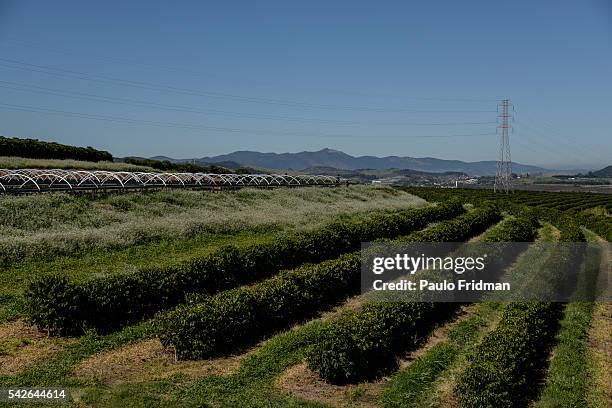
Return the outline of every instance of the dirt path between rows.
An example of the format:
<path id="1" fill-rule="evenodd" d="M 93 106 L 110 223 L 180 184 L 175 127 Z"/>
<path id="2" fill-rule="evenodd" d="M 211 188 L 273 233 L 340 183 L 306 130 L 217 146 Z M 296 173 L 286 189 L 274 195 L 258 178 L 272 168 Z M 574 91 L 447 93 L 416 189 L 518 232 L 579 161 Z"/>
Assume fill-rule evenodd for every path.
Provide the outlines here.
<path id="1" fill-rule="evenodd" d="M 23 320 L 18 320 L 0 325 L 0 375 L 14 375 L 18 374 L 37 362 L 63 349 L 65 345 L 74 341 L 71 339 L 65 339 L 51 338 L 34 327 L 27 325 Z"/>
<path id="2" fill-rule="evenodd" d="M 595 302 L 588 343 L 589 350 L 592 363 L 591 372 L 591 382 L 587 398 L 591 407 L 612 407 L 612 304 L 610 300 L 612 293 L 612 245 L 601 238 L 597 238 L 603 248 L 601 260 L 600 273 L 597 286 L 600 301 Z"/>

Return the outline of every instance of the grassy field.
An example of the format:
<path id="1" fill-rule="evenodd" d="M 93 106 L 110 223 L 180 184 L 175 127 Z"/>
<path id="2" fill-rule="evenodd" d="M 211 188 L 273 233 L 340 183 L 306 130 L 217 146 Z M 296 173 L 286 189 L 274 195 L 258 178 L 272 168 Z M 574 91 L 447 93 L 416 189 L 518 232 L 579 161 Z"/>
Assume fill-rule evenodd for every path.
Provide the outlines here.
<path id="1" fill-rule="evenodd" d="M 87 197 L 64 194 L 44 194 L 28 196 L 0 196 L 0 264 L 8 265 L 28 259 L 48 259 L 59 256 L 72 256 L 98 250 L 120 249 L 148 243 L 189 238 L 205 235 L 231 234 L 246 230 L 270 232 L 288 228 L 312 228 L 339 215 L 381 209 L 389 209 L 415 205 L 423 205 L 424 201 L 409 194 L 388 188 L 377 189 L 361 186 L 345 188 L 314 188 L 286 190 L 282 189 L 270 190 L 246 189 L 218 194 L 198 191 L 159 191 L 146 194 L 130 193 L 91 199 Z"/>
<path id="2" fill-rule="evenodd" d="M 220 323 L 228 316 L 226 327 L 239 327 L 250 318 L 258 332 L 254 341 L 199 360 L 176 360 L 176 349 L 162 346 L 159 338 L 168 310 L 107 332 L 90 329 L 75 336 L 49 336 L 27 323 L 23 292 L 34 275 L 57 274 L 85 284 L 93 278 L 128 275 L 147 268 L 171 267 L 191 259 L 208 256 L 228 243 L 245 249 L 281 242 L 292 234 L 321 229 L 333 222 L 358 226 L 404 208 L 427 208 L 427 202 L 402 190 L 356 186 L 348 188 L 317 188 L 237 191 L 219 193 L 178 191 L 115 195 L 95 199 L 58 194 L 0 198 L 0 244 L 4 251 L 0 290 L 0 388 L 15 386 L 60 386 L 69 388 L 74 399 L 69 406 L 122 407 L 403 407 L 407 406 L 430 407 L 466 406 L 456 394 L 457 385 L 486 337 L 497 331 L 507 306 L 492 301 L 463 306 L 415 332 L 400 333 L 396 366 L 368 379 L 341 384 L 328 383 L 309 367 L 309 358 L 334 323 L 348 316 L 358 325 L 368 304 L 333 273 L 350 267 L 350 254 L 288 271 L 273 271 L 260 280 L 210 296 L 189 297 L 187 309 L 205 303 Z M 545 363 L 528 402 L 520 406 L 609 406 L 611 391 L 607 380 L 611 319 L 608 301 L 593 304 L 573 303 L 562 309 L 551 344 L 540 351 Z M 499 218 L 490 218 L 486 228 L 468 230 L 463 220 L 473 218 L 488 205 L 465 192 L 471 203 L 466 214 L 419 224 L 416 231 L 409 230 L 398 239 L 479 240 L 521 237 L 520 222 L 533 222 L 510 205 Z M 580 220 L 576 211 L 558 212 L 549 209 L 534 213 L 541 219 L 534 243 L 507 268 L 504 276 L 516 283 L 528 277 L 534 266 L 548 261 L 543 244 L 557 241 L 567 228 L 575 233 L 578 225 L 560 223 L 567 214 Z M 250 304 L 263 305 L 282 322 L 265 329 L 257 327 L 257 310 L 235 309 Z M 330 277 L 343 283 L 330 301 L 315 301 L 316 288 L 331 284 Z M 610 246 L 598 234 L 583 228 L 588 241 L 602 243 L 602 266 L 610 259 Z M 597 221 L 592 224 L 605 234 L 609 215 L 588 210 Z M 380 324 L 352 333 L 355 342 L 363 334 L 386 329 Z M 536 195 L 538 205 L 555 197 Z M 374 347 L 364 340 L 363 350 Z M 575 205 L 585 205 L 582 195 Z M 302 286 L 314 293 L 300 292 Z M 269 262 L 262 255 L 257 262 Z"/>

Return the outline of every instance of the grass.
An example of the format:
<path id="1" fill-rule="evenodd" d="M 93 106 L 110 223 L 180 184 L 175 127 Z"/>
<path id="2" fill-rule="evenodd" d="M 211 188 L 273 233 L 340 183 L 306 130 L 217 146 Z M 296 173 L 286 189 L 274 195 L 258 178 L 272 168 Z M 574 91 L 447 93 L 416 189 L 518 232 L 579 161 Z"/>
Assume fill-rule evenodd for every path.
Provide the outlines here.
<path id="1" fill-rule="evenodd" d="M 293 330 L 288 331 L 275 336 L 268 341 L 257 351 L 243 361 L 237 371 L 228 375 L 217 375 L 207 376 L 193 380 L 180 375 L 161 380 L 149 380 L 123 384 L 111 389 L 101 386 L 85 387 L 82 399 L 84 403 L 97 406 L 121 407 L 126 405 L 135 407 L 156 406 L 167 406 L 198 407 L 202 406 L 241 407 L 321 407 L 321 404 L 298 400 L 275 389 L 274 381 L 283 371 L 302 360 L 306 349 L 320 329 L 322 322 L 312 322 Z"/>
<path id="2" fill-rule="evenodd" d="M 0 356 L 7 356 L 14 355 L 18 349 L 31 343 L 30 340 L 21 338 L 10 338 L 8 339 L 0 339 Z"/>
<path id="3" fill-rule="evenodd" d="M 588 402 L 588 387 L 597 387 L 597 384 L 590 384 L 590 377 L 594 377 L 592 371 L 597 366 L 589 352 L 589 334 L 593 317 L 594 302 L 578 301 L 567 304 L 560 325 L 560 329 L 556 337 L 556 345 L 552 351 L 550 363 L 546 376 L 546 382 L 538 401 L 534 404 L 534 408 L 571 407 L 588 407 L 593 405 Z M 586 256 L 584 271 L 599 271 L 599 256 Z M 594 285 L 597 277 L 589 274 L 582 274 L 583 280 L 582 285 L 589 286 Z M 585 231 L 585 235 L 590 242 L 596 242 L 597 238 L 589 231 Z M 592 251 L 597 249 L 590 248 L 587 250 Z M 600 390 L 605 394 L 605 390 Z"/>
<path id="4" fill-rule="evenodd" d="M 299 361 L 311 339 L 317 333 L 320 323 L 315 322 L 273 337 L 256 353 L 244 360 L 237 372 L 228 376 L 209 376 L 194 380 L 179 375 L 162 380 L 153 380 L 123 384 L 111 389 L 95 382 L 82 381 L 72 375 L 75 366 L 90 356 L 150 337 L 154 331 L 149 321 L 106 336 L 99 336 L 91 332 L 80 338 L 77 343 L 71 345 L 40 363 L 29 368 L 17 375 L 0 377 L 0 387 L 18 386 L 22 387 L 39 385 L 67 387 L 79 391 L 80 397 L 84 403 L 96 406 L 165 406 L 204 406 L 209 401 L 214 401 L 219 406 L 249 406 L 253 407 L 274 406 L 282 403 L 282 406 L 314 406 L 295 402 L 292 398 L 277 394 L 273 388 L 273 381 L 283 370 Z M 275 405 L 266 405 L 271 400 L 276 400 Z"/>
<path id="5" fill-rule="evenodd" d="M 606 301 L 595 302 L 591 327 L 589 333 L 588 352 L 587 359 L 589 379 L 587 386 L 587 400 L 592 408 L 603 408 L 612 406 L 612 387 L 610 383 L 612 376 L 612 354 L 610 351 L 610 345 L 612 342 L 612 302 Z"/>
<path id="6" fill-rule="evenodd" d="M 0 387 L 17 386 L 34 386 L 38 385 L 74 387 L 85 385 L 71 376 L 74 366 L 84 359 L 96 353 L 114 348 L 149 337 L 154 330 L 149 320 L 138 325 L 127 328 L 111 335 L 101 336 L 92 331 L 81 337 L 75 342 L 67 346 L 61 351 L 13 376 L 0 376 Z"/>
<path id="7" fill-rule="evenodd" d="M 147 379 L 126 383 L 110 388 L 102 384 L 81 381 L 72 376 L 75 366 L 90 356 L 147 338 L 151 335 L 151 329 L 146 323 L 139 326 L 128 328 L 109 336 L 97 336 L 93 332 L 80 338 L 78 344 L 71 346 L 42 363 L 30 368 L 16 376 L 0 378 L 0 387 L 37 385 L 42 384 L 68 387 L 78 392 L 79 405 L 107 407 L 191 406 L 248 407 L 319 407 L 326 406 L 314 402 L 302 401 L 278 391 L 274 386 L 275 379 L 287 369 L 302 360 L 308 346 L 317 335 L 323 322 L 315 321 L 297 328 L 277 335 L 269 340 L 256 352 L 244 360 L 236 372 L 226 376 L 215 375 L 202 377 L 194 380 L 182 375 L 177 375 L 163 379 Z"/>
<path id="8" fill-rule="evenodd" d="M 424 201 L 408 194 L 389 188 L 374 188 L 366 186 L 336 188 L 316 188 L 260 190 L 252 189 L 218 193 L 182 190 L 163 191 L 114 195 L 94 199 L 66 194 L 43 194 L 27 196 L 0 196 L 0 265 L 8 266 L 29 259 L 50 259 L 60 256 L 75 256 L 98 250 L 115 250 L 152 242 L 188 238 L 205 234 L 230 234 L 249 229 L 262 231 L 276 230 L 287 227 L 314 227 L 341 214 L 423 205 Z"/>
<path id="9" fill-rule="evenodd" d="M 538 408 L 553 407 L 588 407 L 586 399 L 586 391 L 588 383 L 588 351 L 587 346 L 588 334 L 593 308 L 593 302 L 573 302 L 566 306 L 563 317 L 560 323 L 560 330 L 556 338 L 557 344 L 553 350 L 549 368 L 546 377 L 546 383 L 539 400 L 534 406 Z"/>

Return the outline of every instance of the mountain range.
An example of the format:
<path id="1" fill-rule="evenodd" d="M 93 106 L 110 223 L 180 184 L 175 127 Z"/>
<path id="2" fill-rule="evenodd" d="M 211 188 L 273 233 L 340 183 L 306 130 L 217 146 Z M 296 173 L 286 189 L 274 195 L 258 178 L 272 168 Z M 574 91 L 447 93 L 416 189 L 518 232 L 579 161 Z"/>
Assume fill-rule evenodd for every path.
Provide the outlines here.
<path id="1" fill-rule="evenodd" d="M 595 177 L 612 177 L 612 165 L 611 165 L 597 171 L 591 172 L 591 175 Z"/>
<path id="2" fill-rule="evenodd" d="M 429 172 L 462 172 L 472 176 L 494 175 L 496 171 L 496 161 L 486 161 L 468 162 L 456 160 L 447 160 L 428 157 L 421 158 L 394 156 L 379 157 L 373 156 L 352 156 L 340 151 L 327 148 L 312 152 L 305 151 L 296 153 L 264 153 L 253 151 L 237 151 L 232 153 L 195 159 L 174 159 L 163 156 L 152 157 L 158 160 L 168 160 L 176 162 L 193 162 L 203 164 L 216 164 L 220 165 L 237 164 L 250 167 L 273 170 L 294 170 L 298 171 L 316 167 L 327 167 L 345 170 L 372 169 L 408 169 Z M 513 172 L 522 173 L 539 173 L 552 171 L 544 168 L 516 163 L 512 163 Z"/>

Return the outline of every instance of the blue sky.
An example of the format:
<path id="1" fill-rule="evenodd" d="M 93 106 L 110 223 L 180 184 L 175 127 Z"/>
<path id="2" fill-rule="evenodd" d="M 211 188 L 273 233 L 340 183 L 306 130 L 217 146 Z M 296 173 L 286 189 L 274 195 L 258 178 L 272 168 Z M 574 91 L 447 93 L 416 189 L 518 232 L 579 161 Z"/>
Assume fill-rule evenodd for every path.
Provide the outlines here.
<path id="1" fill-rule="evenodd" d="M 562 168 L 597 168 L 612 162 L 612 135 L 608 123 L 612 113 L 612 10 L 607 0 L 426 1 L 260 1 L 105 2 L 0 0 L 0 134 L 37 138 L 106 149 L 117 155 L 166 155 L 179 158 L 199 157 L 241 150 L 292 152 L 330 147 L 355 155 L 425 156 L 473 161 L 497 158 L 496 101 L 508 97 L 515 105 L 515 130 L 511 137 L 513 161 Z"/>

